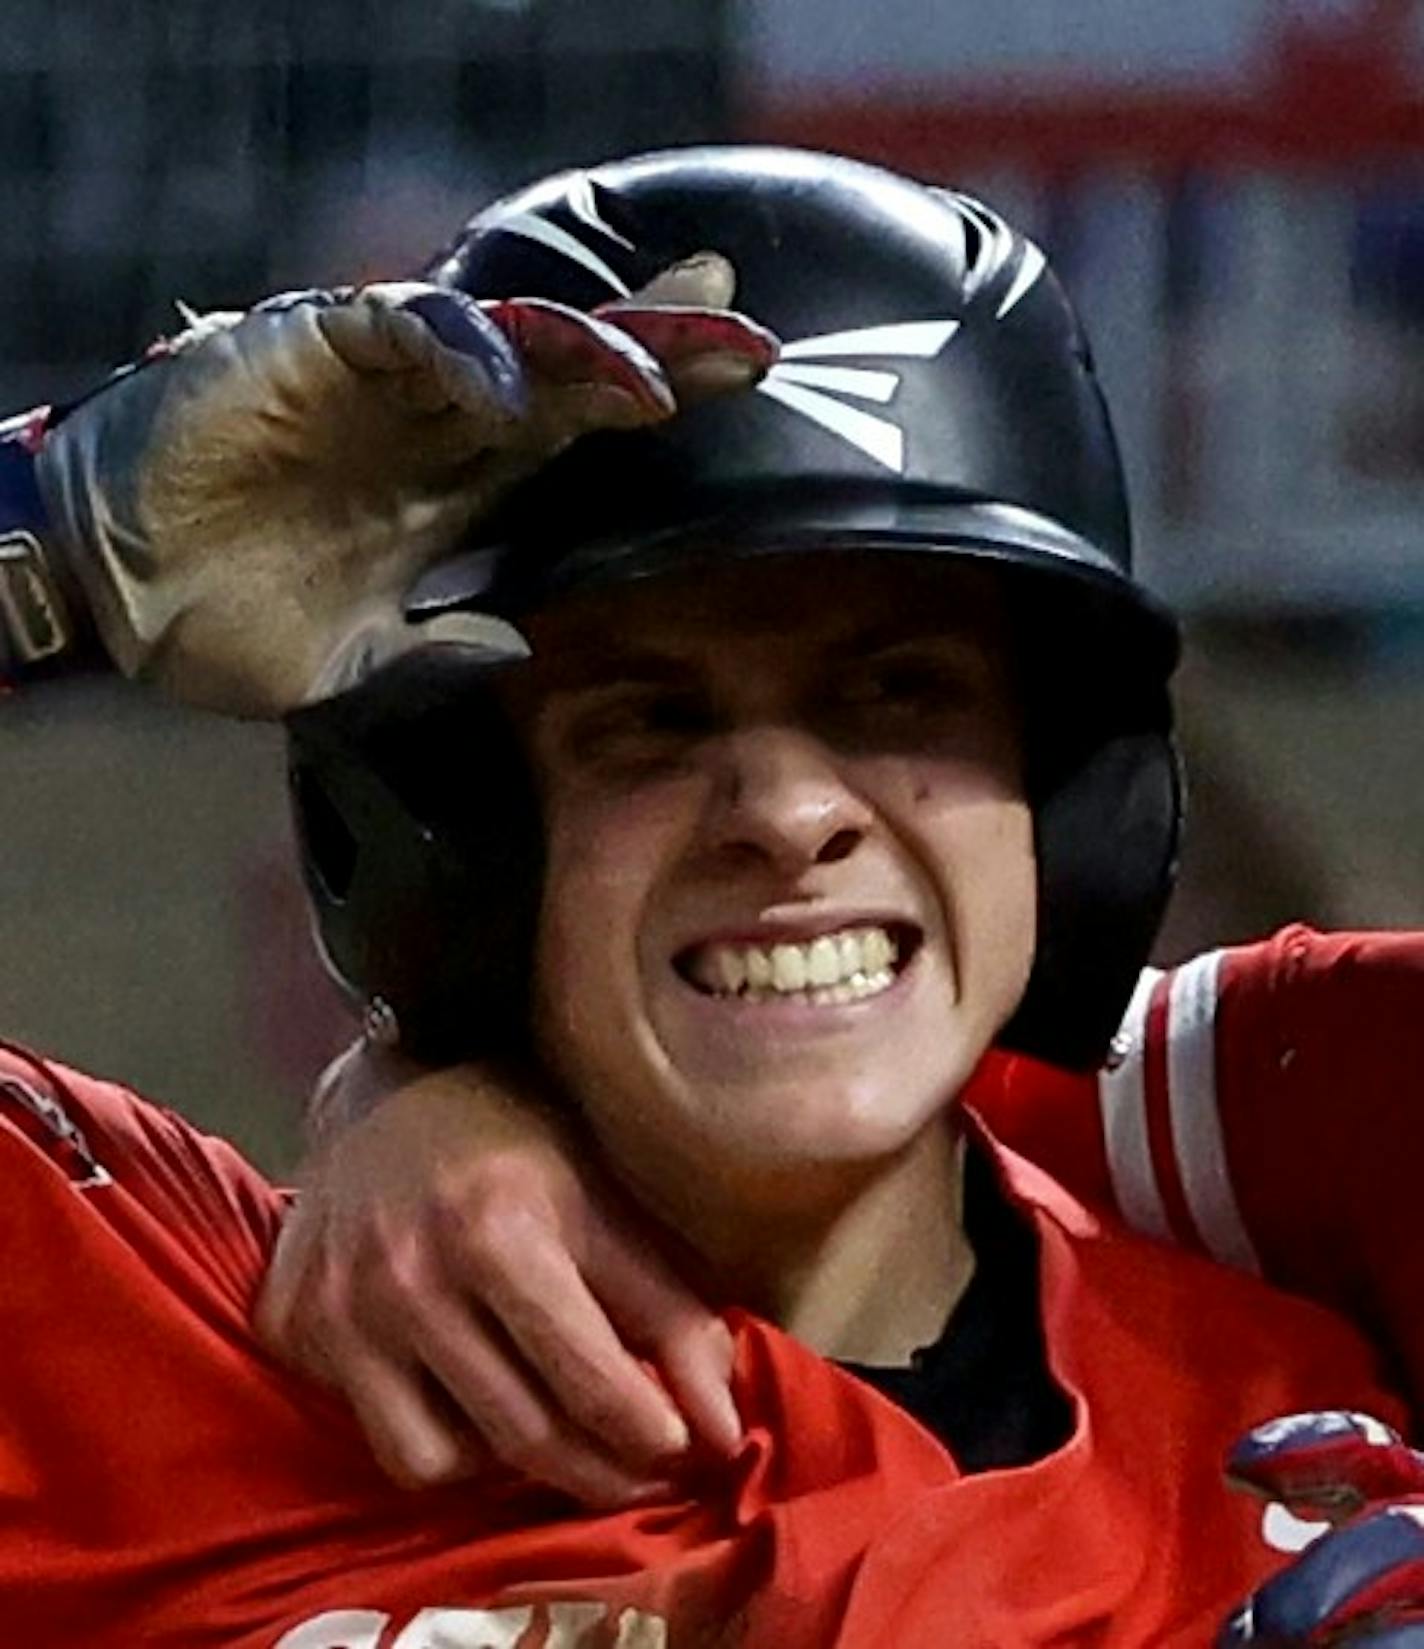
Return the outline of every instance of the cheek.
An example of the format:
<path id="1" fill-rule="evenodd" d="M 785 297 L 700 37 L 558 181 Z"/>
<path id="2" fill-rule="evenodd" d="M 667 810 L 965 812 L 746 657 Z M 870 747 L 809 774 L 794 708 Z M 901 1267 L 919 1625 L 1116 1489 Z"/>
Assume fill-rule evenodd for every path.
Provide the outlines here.
<path id="1" fill-rule="evenodd" d="M 1016 1006 L 1031 967 L 1036 942 L 1037 884 L 1032 813 L 1016 782 L 979 769 L 917 768 L 905 784 L 912 801 L 905 814 L 915 847 L 932 876 L 965 986 L 984 990 L 1004 1016 Z"/>
<path id="2" fill-rule="evenodd" d="M 558 1001 L 583 988 L 584 976 L 597 977 L 598 952 L 608 950 L 613 933 L 623 925 L 623 906 L 630 890 L 621 869 L 622 856 L 615 851 L 616 837 L 611 816 L 586 798 L 577 795 L 546 798 L 545 817 L 546 854 L 536 958 L 542 994 L 547 1001 Z"/>
<path id="3" fill-rule="evenodd" d="M 536 955 L 538 993 L 544 1031 L 555 1038 L 586 1037 L 589 1025 L 607 1024 L 611 1000 L 630 997 L 638 956 L 638 940 L 664 869 L 676 859 L 680 815 L 672 799 L 655 794 L 611 796 L 592 788 L 556 792 L 545 797 L 546 864 Z M 570 1008 L 575 1001 L 583 1007 L 576 1015 Z"/>
<path id="4" fill-rule="evenodd" d="M 1025 801 L 987 803 L 968 820 L 964 862 L 971 867 L 958 891 L 959 900 L 978 929 L 977 937 L 1002 984 L 1014 991 L 1014 1005 L 1027 982 L 1037 939 L 1037 880 L 1032 813 Z"/>

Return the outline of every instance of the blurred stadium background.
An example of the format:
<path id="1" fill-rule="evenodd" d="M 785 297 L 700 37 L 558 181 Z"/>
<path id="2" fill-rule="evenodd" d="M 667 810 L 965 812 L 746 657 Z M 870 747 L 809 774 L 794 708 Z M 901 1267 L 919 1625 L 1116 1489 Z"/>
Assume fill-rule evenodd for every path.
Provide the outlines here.
<path id="1" fill-rule="evenodd" d="M 1324 925 L 1409 925 L 1424 912 L 1424 5 L 1402 0 L 1007 0 L 990 7 L 906 0 L 428 0 L 417 8 L 367 0 L 8 0 L 0 53 L 0 409 L 74 396 L 174 322 L 173 303 L 231 306 L 281 286 L 405 273 L 494 192 L 554 167 L 675 142 L 759 137 L 842 149 L 981 192 L 1043 240 L 1086 313 L 1128 453 L 1145 577 L 1187 613 L 1191 648 L 1181 694 L 1195 800 L 1184 886 L 1161 947 L 1167 957 L 1300 918 Z M 312 959 L 289 855 L 278 736 L 174 711 L 119 683 L 80 683 L 7 702 L 0 723 L 0 904 L 10 959 L 0 983 L 4 1033 L 126 1080 L 238 1139 L 271 1167 L 293 1160 L 303 1092 L 350 1027 Z"/>

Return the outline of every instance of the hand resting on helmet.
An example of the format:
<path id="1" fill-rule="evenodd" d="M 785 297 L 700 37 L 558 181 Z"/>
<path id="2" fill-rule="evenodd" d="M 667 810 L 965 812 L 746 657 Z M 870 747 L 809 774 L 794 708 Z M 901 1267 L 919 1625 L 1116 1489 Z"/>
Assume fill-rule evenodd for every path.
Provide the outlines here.
<path id="1" fill-rule="evenodd" d="M 284 294 L 245 312 L 205 315 L 46 429 L 34 463 L 49 520 L 46 545 L 114 662 L 126 673 L 155 680 L 179 700 L 237 715 L 271 718 L 354 685 L 390 659 L 430 645 L 461 646 L 490 661 L 522 655 L 523 642 L 508 624 L 480 614 L 445 615 L 422 624 L 406 621 L 401 602 L 410 585 L 511 487 L 586 431 L 639 427 L 671 416 L 683 401 L 752 384 L 770 364 L 776 346 L 762 329 L 725 309 L 734 282 L 725 261 L 709 253 L 668 270 L 643 293 L 594 317 L 544 300 L 479 303 L 462 293 L 418 282 Z"/>

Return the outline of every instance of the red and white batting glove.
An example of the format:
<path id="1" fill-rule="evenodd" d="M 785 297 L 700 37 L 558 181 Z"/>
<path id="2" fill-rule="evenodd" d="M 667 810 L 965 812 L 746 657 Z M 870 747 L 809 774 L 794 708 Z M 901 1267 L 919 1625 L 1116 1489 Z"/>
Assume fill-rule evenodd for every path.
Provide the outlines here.
<path id="1" fill-rule="evenodd" d="M 46 520 L 40 562 L 15 563 L 6 588 L 58 591 L 123 672 L 156 681 L 180 700 L 233 714 L 271 718 L 354 685 L 372 670 L 410 651 L 438 645 L 469 649 L 483 662 L 522 656 L 524 643 L 509 625 L 472 613 L 409 622 L 401 606 L 409 586 L 517 483 L 584 432 L 639 427 L 672 416 L 682 400 L 754 384 L 775 357 L 775 342 L 759 327 L 723 307 L 733 284 L 726 261 L 708 253 L 665 273 L 650 291 L 596 317 L 533 299 L 480 304 L 462 294 L 415 282 L 281 295 L 247 312 L 193 316 L 186 330 L 49 426 L 28 433 Z"/>
<path id="2" fill-rule="evenodd" d="M 1359 1646 L 1363 1649 L 1424 1649 L 1424 1456 L 1407 1446 L 1394 1430 L 1368 1415 L 1333 1410 L 1288 1416 L 1255 1428 L 1233 1451 L 1227 1463 L 1228 1481 L 1279 1504 L 1296 1516 L 1330 1526 L 1295 1561 L 1252 1594 L 1218 1637 L 1219 1649 L 1237 1646 Z"/>

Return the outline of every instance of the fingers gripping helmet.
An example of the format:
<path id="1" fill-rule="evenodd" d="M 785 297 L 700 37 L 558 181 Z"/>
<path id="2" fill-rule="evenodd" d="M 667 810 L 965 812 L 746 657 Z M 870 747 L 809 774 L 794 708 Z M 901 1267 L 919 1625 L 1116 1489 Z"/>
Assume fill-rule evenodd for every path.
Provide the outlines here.
<path id="1" fill-rule="evenodd" d="M 466 605 L 514 618 L 573 592 L 736 557 L 850 553 L 980 562 L 1000 571 L 1019 633 L 1040 886 L 1039 940 L 1027 994 L 1001 1042 L 1057 1063 L 1087 1068 L 1101 1059 L 1155 934 L 1175 870 L 1182 800 L 1165 683 L 1176 660 L 1176 627 L 1132 579 L 1128 518 L 1119 458 L 1089 355 L 1073 312 L 1037 247 L 978 202 L 841 158 L 766 148 L 702 148 L 658 154 L 547 179 L 475 216 L 430 276 L 481 297 L 542 296 L 587 309 L 630 294 L 670 264 L 709 247 L 729 258 L 738 275 L 737 305 L 783 338 L 783 356 L 755 393 L 704 403 L 654 431 L 588 436 L 523 487 L 457 558 L 427 575 L 410 600 L 417 614 Z M 522 1027 L 539 877 L 539 820 L 519 758 L 485 690 L 436 658 L 415 663 L 293 723 L 293 777 L 308 881 L 329 960 L 357 995 L 389 1003 L 411 1050 L 439 1058 L 491 1050 Z M 828 587 L 808 561 L 811 587 Z"/>

